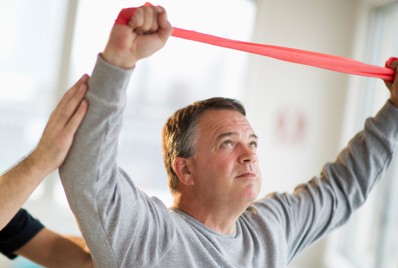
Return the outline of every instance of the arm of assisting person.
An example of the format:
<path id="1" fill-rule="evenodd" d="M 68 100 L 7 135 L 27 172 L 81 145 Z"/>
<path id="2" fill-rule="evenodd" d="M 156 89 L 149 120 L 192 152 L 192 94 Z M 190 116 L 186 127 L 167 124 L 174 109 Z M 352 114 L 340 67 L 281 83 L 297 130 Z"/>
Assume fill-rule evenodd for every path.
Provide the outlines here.
<path id="1" fill-rule="evenodd" d="M 23 256 L 45 267 L 69 268 L 80 267 L 78 268 L 94 267 L 91 258 L 89 251 L 84 241 L 81 237 L 71 236 L 64 236 L 54 232 L 46 228 L 44 228 L 36 234 L 32 239 L 19 249 L 14 252 L 17 254 Z"/>
<path id="2" fill-rule="evenodd" d="M 123 59 L 135 59 L 126 65 L 122 64 L 113 57 L 109 57 L 109 51 L 114 51 L 121 47 L 120 45 L 110 48 L 113 38 L 119 40 L 120 34 L 125 35 L 134 34 L 129 26 L 121 25 L 116 25 L 113 29 L 105 52 L 98 57 L 97 62 L 88 84 L 89 89 L 86 97 L 89 103 L 90 108 L 75 137 L 74 143 L 63 165 L 60 169 L 60 175 L 70 206 L 76 217 L 84 237 L 91 251 L 94 263 L 100 267 L 148 267 L 150 262 L 158 260 L 170 242 L 169 238 L 171 225 L 166 223 L 168 216 L 168 209 L 158 200 L 149 198 L 135 187 L 133 183 L 126 173 L 117 166 L 118 137 L 122 126 L 122 117 L 126 102 L 126 91 L 137 57 L 124 54 Z M 150 38 L 152 34 L 143 34 L 136 38 Z M 145 50 L 151 46 L 140 43 Z M 151 255 L 141 254 L 148 251 Z M 106 61 L 101 57 L 105 55 Z"/>
<path id="3" fill-rule="evenodd" d="M 64 267 L 93 267 L 90 254 L 84 241 L 81 237 L 67 236 L 63 236 L 57 233 L 51 231 L 43 226 L 40 221 L 31 216 L 26 210 L 20 209 L 11 221 L 0 232 L 0 252 L 12 260 L 19 255 L 46 267 L 55 267 L 59 268 Z"/>

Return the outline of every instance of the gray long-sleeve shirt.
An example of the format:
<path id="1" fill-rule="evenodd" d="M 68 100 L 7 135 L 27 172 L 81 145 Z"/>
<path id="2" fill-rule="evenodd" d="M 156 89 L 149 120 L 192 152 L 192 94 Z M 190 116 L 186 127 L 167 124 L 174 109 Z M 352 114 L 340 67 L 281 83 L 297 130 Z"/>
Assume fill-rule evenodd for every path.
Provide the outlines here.
<path id="1" fill-rule="evenodd" d="M 75 138 L 74 144 L 60 172 L 61 177 L 68 201 L 79 223 L 82 232 L 91 251 L 96 267 L 256 267 L 278 268 L 285 267 L 296 254 L 324 235 L 347 221 L 351 213 L 364 202 L 369 192 L 390 162 L 395 148 L 398 135 L 398 110 L 388 101 L 375 117 L 367 120 L 363 131 L 357 134 L 339 155 L 335 162 L 326 164 L 319 176 L 315 177 L 307 183 L 299 186 L 290 194 L 273 193 L 254 203 L 237 221 L 235 233 L 230 235 L 216 233 L 197 220 L 176 209 L 169 210 L 158 198 L 149 197 L 135 186 L 132 180 L 117 164 L 118 137 L 122 124 L 122 116 L 126 101 L 126 89 L 133 70 L 124 70 L 111 66 L 99 57 L 90 80 L 88 94 L 89 110 Z"/>

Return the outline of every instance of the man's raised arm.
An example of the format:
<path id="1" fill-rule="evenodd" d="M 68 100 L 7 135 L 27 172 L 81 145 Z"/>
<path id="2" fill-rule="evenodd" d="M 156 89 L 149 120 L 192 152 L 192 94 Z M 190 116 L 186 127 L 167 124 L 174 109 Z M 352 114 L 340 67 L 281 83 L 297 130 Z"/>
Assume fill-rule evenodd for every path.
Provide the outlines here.
<path id="1" fill-rule="evenodd" d="M 60 169 L 60 176 L 70 205 L 79 223 L 83 234 L 92 254 L 94 262 L 97 266 L 106 267 L 120 267 L 124 257 L 117 254 L 127 253 L 127 245 L 121 241 L 126 238 L 126 233 L 133 230 L 135 220 L 139 218 L 137 212 L 131 206 L 139 206 L 141 201 L 138 191 L 124 172 L 119 169 L 116 162 L 118 142 L 118 137 L 122 124 L 122 116 L 126 101 L 126 90 L 134 67 L 137 61 L 154 53 L 163 47 L 173 29 L 167 19 L 165 10 L 161 7 L 150 7 L 144 6 L 136 9 L 134 16 L 129 20 L 128 25 L 115 25 L 112 29 L 105 50 L 98 57 L 97 63 L 88 84 L 88 90 L 86 98 L 89 103 L 90 108 L 75 137 L 74 143 L 64 164 Z"/>

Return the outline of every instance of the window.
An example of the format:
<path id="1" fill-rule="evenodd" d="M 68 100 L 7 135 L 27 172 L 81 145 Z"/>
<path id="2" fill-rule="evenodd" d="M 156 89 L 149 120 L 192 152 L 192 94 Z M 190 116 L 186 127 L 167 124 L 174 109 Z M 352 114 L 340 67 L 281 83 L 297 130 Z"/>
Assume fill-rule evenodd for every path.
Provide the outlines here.
<path id="1" fill-rule="evenodd" d="M 390 167 L 365 204 L 353 217 L 347 225 L 337 233 L 333 243 L 339 254 L 331 254 L 331 267 L 373 268 L 398 267 L 398 258 L 396 253 L 398 249 L 398 198 L 397 194 L 398 188 L 398 158 L 394 157 Z M 398 25 L 398 1 L 390 4 L 380 7 L 375 10 L 373 27 L 371 34 L 370 55 L 368 62 L 379 65 L 387 60 L 390 56 L 398 55 L 398 37 L 395 26 Z M 388 98 L 389 95 L 383 83 L 374 79 L 366 79 L 366 85 L 359 99 L 361 113 L 358 117 L 358 125 L 363 123 L 365 118 L 376 113 Z M 337 260 L 342 260 L 342 262 L 337 262 Z"/>
<path id="2" fill-rule="evenodd" d="M 46 0 L 35 3 L 24 0 L 0 1 L 0 30 L 3 37 L 0 43 L 0 79 L 2 83 L 0 98 L 0 121 L 1 135 L 0 171 L 3 171 L 34 147 L 37 142 L 49 111 L 54 103 L 54 99 L 58 97 L 57 84 L 59 58 L 62 35 L 57 34 L 63 30 L 63 14 L 59 11 L 64 10 L 65 1 L 56 1 Z"/>

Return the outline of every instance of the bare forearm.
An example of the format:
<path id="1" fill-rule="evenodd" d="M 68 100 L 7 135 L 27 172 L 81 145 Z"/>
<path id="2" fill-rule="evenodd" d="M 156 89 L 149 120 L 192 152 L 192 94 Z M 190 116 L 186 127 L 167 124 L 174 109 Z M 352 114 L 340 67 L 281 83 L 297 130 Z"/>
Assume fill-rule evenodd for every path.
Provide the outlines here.
<path id="1" fill-rule="evenodd" d="M 40 183 L 49 173 L 49 171 L 42 169 L 35 163 L 34 156 L 30 155 L 10 169 L 0 177 L 0 209 L 1 213 L 0 222 L 0 229 L 4 228 L 5 226 L 12 218 L 22 206 Z"/>
<path id="2" fill-rule="evenodd" d="M 25 257 L 37 263 L 46 267 L 55 267 L 59 268 L 76 267 L 83 268 L 90 267 L 94 267 L 91 258 L 91 256 L 83 239 L 79 237 L 70 237 L 62 236 L 47 229 L 43 229 L 30 241 L 16 252 L 17 254 Z"/>

